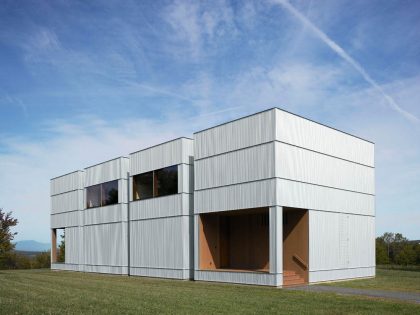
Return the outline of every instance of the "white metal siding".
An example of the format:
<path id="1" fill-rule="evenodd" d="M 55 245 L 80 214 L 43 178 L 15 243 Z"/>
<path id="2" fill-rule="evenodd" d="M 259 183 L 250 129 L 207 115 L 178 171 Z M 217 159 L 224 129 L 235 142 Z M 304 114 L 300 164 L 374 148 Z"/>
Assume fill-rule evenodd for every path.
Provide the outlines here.
<path id="1" fill-rule="evenodd" d="M 50 191 L 51 195 L 54 195 L 83 188 L 84 180 L 84 172 L 82 171 L 75 171 L 75 172 L 62 176 L 52 179 L 51 178 L 50 185 Z"/>
<path id="2" fill-rule="evenodd" d="M 181 164 L 179 165 L 178 166 L 178 193 L 192 193 L 194 190 L 194 165 Z"/>
<path id="3" fill-rule="evenodd" d="M 296 147 L 282 143 L 276 142 L 276 176 L 283 178 L 304 182 L 338 188 L 370 194 L 374 194 L 374 169 L 370 167 L 350 162 L 340 159 Z"/>
<path id="4" fill-rule="evenodd" d="M 353 269 L 375 267 L 374 230 L 374 217 L 369 216 L 353 215 L 309 210 L 309 263 L 311 272 Z M 335 278 L 315 278 L 319 281 L 333 280 Z M 334 274 L 334 272 L 330 273 L 322 273 L 327 276 Z"/>
<path id="5" fill-rule="evenodd" d="M 130 222 L 130 266 L 135 267 L 178 269 L 189 269 L 189 253 L 187 249 L 189 248 L 189 235 L 182 231 L 189 230 L 189 224 L 190 216 L 179 216 L 177 217 L 163 218 L 148 220 L 134 221 Z"/>
<path id="6" fill-rule="evenodd" d="M 51 214 L 59 213 L 77 210 L 83 209 L 83 190 L 76 190 L 68 192 L 57 195 L 51 196 Z"/>
<path id="7" fill-rule="evenodd" d="M 84 211 L 84 224 L 87 225 L 99 224 L 108 223 L 114 222 L 127 221 L 127 204 L 116 204 L 102 207 L 86 209 Z"/>
<path id="8" fill-rule="evenodd" d="M 272 286 L 276 286 L 280 283 L 282 283 L 282 275 L 280 274 L 259 273 L 247 272 L 238 272 L 216 271 L 199 271 L 197 269 L 194 273 L 194 279 L 197 280 L 207 281 L 224 282 L 246 284 L 263 285 Z"/>
<path id="9" fill-rule="evenodd" d="M 194 134 L 194 154 L 195 160 L 214 155 L 239 149 L 267 142 L 275 140 L 275 110 L 271 110 L 247 117 L 206 130 Z"/>
<path id="10" fill-rule="evenodd" d="M 77 209 L 76 211 L 68 212 L 53 214 L 50 216 L 50 220 L 51 228 L 61 228 L 75 226 L 79 226 L 80 224 L 80 217 L 79 212 Z"/>
<path id="11" fill-rule="evenodd" d="M 181 138 L 137 152 L 130 154 L 130 173 L 132 176 L 138 174 L 169 166 L 181 164 L 190 164 L 190 152 L 192 151 L 193 141 L 189 139 Z"/>
<path id="12" fill-rule="evenodd" d="M 81 264 L 83 249 L 82 228 L 78 227 L 69 227 L 65 229 L 65 264 Z"/>
<path id="13" fill-rule="evenodd" d="M 86 226 L 84 227 L 85 249 L 84 253 L 85 257 L 85 264 L 90 265 L 101 265 L 118 267 L 127 266 L 127 223 L 113 223 L 111 224 L 106 224 Z"/>
<path id="14" fill-rule="evenodd" d="M 275 176 L 275 165 L 274 142 L 264 144 L 204 159 L 195 161 L 195 189 L 197 190 L 239 183 L 271 178 Z"/>
<path id="15" fill-rule="evenodd" d="M 157 198 L 153 198 L 131 202 L 130 205 L 130 220 L 136 220 L 172 216 L 187 215 L 191 214 L 192 204 L 192 200 L 193 198 L 191 194 L 176 194 Z"/>
<path id="16" fill-rule="evenodd" d="M 309 271 L 309 282 L 312 283 L 329 281 L 360 278 L 371 277 L 375 277 L 375 266 L 371 267 L 365 267 L 345 269 L 324 270 L 318 271 Z"/>
<path id="17" fill-rule="evenodd" d="M 127 177 L 128 168 L 129 164 L 129 159 L 122 157 L 116 159 L 93 166 L 85 169 L 85 187 L 94 185 Z"/>
<path id="18" fill-rule="evenodd" d="M 278 204 L 287 207 L 293 207 L 307 209 L 311 209 L 367 215 L 374 215 L 374 196 L 331 188 L 309 184 L 280 179 L 277 179 L 277 200 Z"/>
<path id="19" fill-rule="evenodd" d="M 221 187 L 206 190 L 196 191 L 194 194 L 194 213 L 212 212 L 228 210 L 235 210 L 248 208 L 263 207 L 276 205 L 276 194 L 275 179 L 266 180 Z"/>
<path id="20" fill-rule="evenodd" d="M 283 212 L 283 208 L 278 206 L 274 206 L 269 208 L 269 223 L 270 229 L 269 234 L 270 258 L 270 272 L 275 274 L 279 273 L 283 274 Z M 280 285 L 281 283 L 276 284 Z"/>
<path id="21" fill-rule="evenodd" d="M 276 109 L 276 139 L 280 141 L 327 154 L 370 166 L 374 166 L 374 144 L 355 137 L 305 119 L 283 111 Z"/>

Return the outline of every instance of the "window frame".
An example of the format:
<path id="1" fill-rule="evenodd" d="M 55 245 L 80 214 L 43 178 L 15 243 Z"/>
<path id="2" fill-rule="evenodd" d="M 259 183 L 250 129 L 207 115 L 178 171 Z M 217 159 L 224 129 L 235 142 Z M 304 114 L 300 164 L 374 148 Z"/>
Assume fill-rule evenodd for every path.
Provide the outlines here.
<path id="1" fill-rule="evenodd" d="M 176 165 L 172 165 L 165 167 L 161 168 L 152 170 L 147 172 L 140 173 L 132 176 L 132 201 L 137 201 L 168 196 L 179 194 L 179 187 L 178 182 L 179 176 L 178 178 L 179 172 L 179 164 L 174 164 Z M 167 194 L 160 195 L 159 193 L 158 180 L 158 172 L 170 168 L 176 168 L 176 192 Z M 137 192 L 139 192 L 137 187 L 136 178 L 138 178 L 142 175 L 148 174 L 151 173 L 152 175 L 152 195 L 147 197 L 143 197 L 142 199 L 141 195 Z"/>
<path id="2" fill-rule="evenodd" d="M 120 200 L 119 195 L 119 180 L 117 180 L 119 179 L 113 180 L 94 185 L 93 185 L 86 187 L 86 200 L 85 209 L 90 209 L 97 208 L 119 204 Z M 107 204 L 104 201 L 104 188 L 103 186 L 110 183 L 114 183 L 112 182 L 116 182 L 117 190 L 117 198 L 116 202 Z M 88 193 L 88 188 L 98 187 L 99 189 L 99 205 L 97 206 L 89 206 L 89 201 L 87 197 Z"/>

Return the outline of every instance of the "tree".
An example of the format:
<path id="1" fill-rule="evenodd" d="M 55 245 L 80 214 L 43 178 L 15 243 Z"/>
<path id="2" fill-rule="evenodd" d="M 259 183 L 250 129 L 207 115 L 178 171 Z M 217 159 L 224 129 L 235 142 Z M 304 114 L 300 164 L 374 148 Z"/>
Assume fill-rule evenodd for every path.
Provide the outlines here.
<path id="1" fill-rule="evenodd" d="M 385 232 L 383 236 L 381 237 L 386 245 L 387 247 L 387 252 L 388 260 L 391 260 L 391 245 L 394 241 L 395 237 L 395 234 L 390 232 Z"/>
<path id="2" fill-rule="evenodd" d="M 57 262 L 65 262 L 65 234 L 64 232 L 62 236 L 61 234 L 61 241 L 59 246 L 58 247 Z"/>
<path id="3" fill-rule="evenodd" d="M 12 241 L 17 232 L 11 232 L 11 227 L 16 226 L 19 220 L 12 218 L 12 212 L 7 212 L 9 213 L 4 212 L 2 208 L 0 208 L 0 266 L 5 265 L 6 256 L 13 250 L 15 246 Z"/>
<path id="4" fill-rule="evenodd" d="M 35 268 L 50 268 L 50 252 L 44 252 L 37 254 L 34 259 L 34 261 L 32 267 Z"/>
<path id="5" fill-rule="evenodd" d="M 376 264 L 381 265 L 385 264 L 389 264 L 390 261 L 387 252 L 387 246 L 384 241 L 382 237 L 377 237 L 376 240 Z"/>

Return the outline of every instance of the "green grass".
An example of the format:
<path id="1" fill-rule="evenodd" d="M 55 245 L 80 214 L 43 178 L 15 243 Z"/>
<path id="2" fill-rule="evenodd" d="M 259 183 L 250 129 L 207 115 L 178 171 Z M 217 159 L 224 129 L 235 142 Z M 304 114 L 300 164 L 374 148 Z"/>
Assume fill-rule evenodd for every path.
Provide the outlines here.
<path id="1" fill-rule="evenodd" d="M 375 289 L 381 290 L 400 291 L 420 293 L 420 272 L 416 271 L 397 270 L 387 269 L 381 269 L 377 268 L 376 273 L 376 277 L 369 279 L 354 280 L 339 282 L 330 283 L 327 285 L 333 286 L 337 286 L 354 288 Z"/>
<path id="2" fill-rule="evenodd" d="M 415 314 L 420 312 L 420 306 L 412 303 L 408 303 L 352 296 L 344 296 L 327 293 L 303 292 L 264 287 L 171 280 L 93 274 L 72 272 L 41 270 L 21 270 L 17 271 L 0 271 L 0 314 L 98 314 L 189 313 L 212 314 L 217 313 L 234 314 L 271 313 L 296 314 Z"/>

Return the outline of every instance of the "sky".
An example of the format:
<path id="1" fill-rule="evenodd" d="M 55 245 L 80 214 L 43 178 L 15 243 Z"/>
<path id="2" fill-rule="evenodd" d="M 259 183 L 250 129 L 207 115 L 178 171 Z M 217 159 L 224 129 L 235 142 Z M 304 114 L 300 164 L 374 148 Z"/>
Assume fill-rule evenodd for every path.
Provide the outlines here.
<path id="1" fill-rule="evenodd" d="M 376 232 L 378 236 L 386 231 L 399 232 L 411 239 L 420 239 L 420 1 L 379 1 L 336 0 L 298 1 L 274 0 L 252 1 L 27 1 L 21 2 L 1 0 L 0 7 L 0 207 L 13 213 L 18 220 L 16 240 L 50 241 L 49 220 L 50 204 L 48 179 L 181 136 L 191 137 L 193 133 L 219 123 L 273 107 L 279 107 L 327 125 L 375 142 L 376 184 Z"/>

